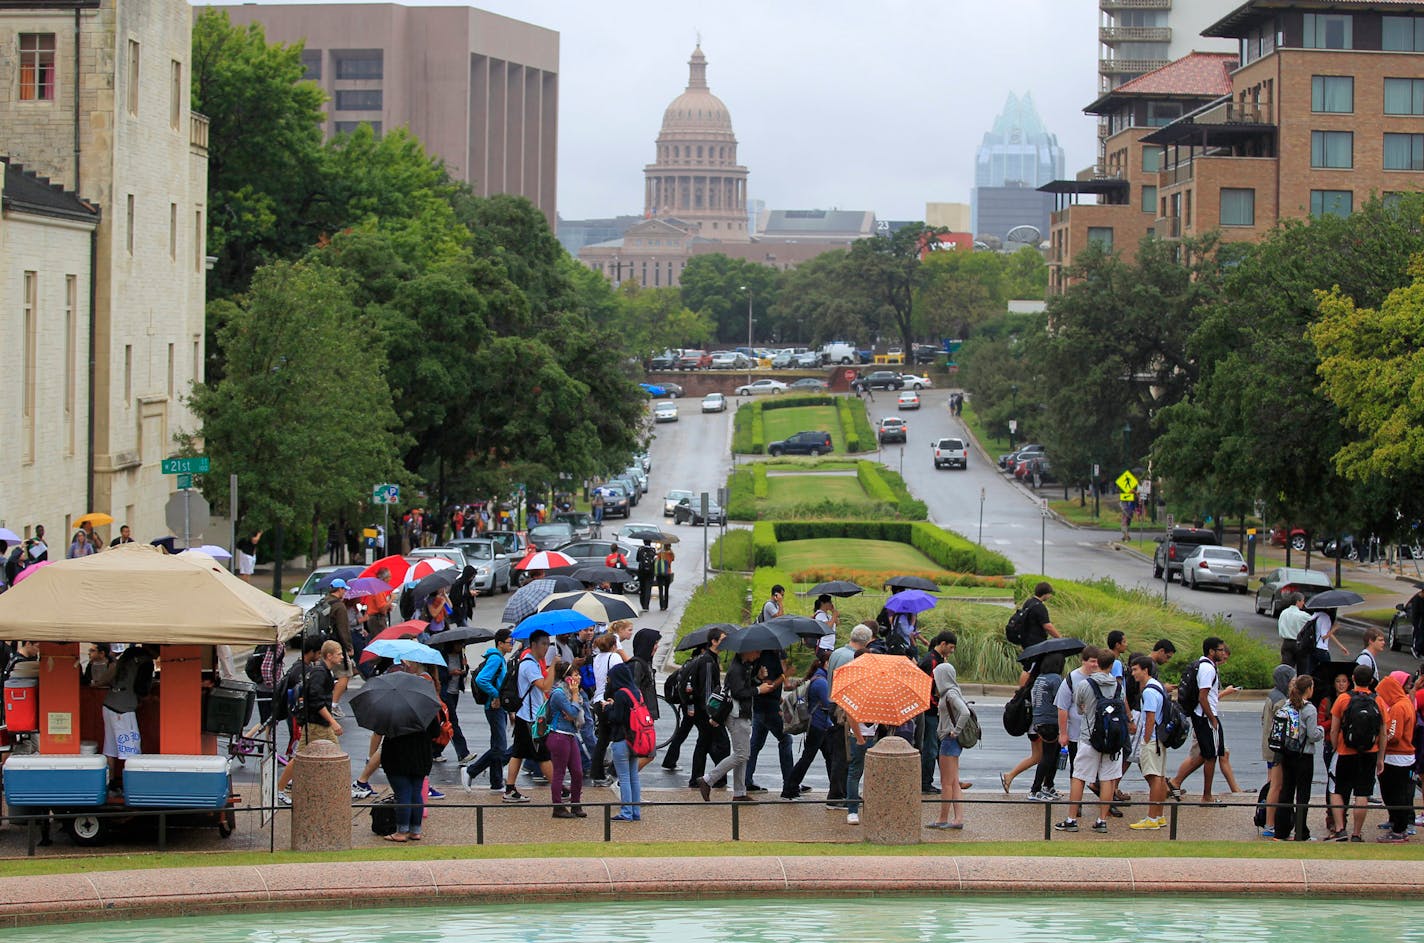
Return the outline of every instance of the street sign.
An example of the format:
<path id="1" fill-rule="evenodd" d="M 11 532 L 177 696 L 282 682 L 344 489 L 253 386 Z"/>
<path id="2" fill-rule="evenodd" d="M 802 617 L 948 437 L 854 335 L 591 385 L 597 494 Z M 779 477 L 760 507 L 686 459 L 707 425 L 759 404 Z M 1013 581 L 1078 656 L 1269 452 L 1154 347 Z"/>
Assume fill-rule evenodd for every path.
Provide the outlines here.
<path id="1" fill-rule="evenodd" d="M 177 489 L 182 490 L 192 489 L 193 485 L 193 478 L 192 474 L 186 473 L 181 473 L 176 476 Z"/>
<path id="2" fill-rule="evenodd" d="M 1018 424 L 1016 420 L 1012 419 L 1008 421 L 1008 428 L 1011 433 L 1016 433 Z"/>
<path id="3" fill-rule="evenodd" d="M 210 470 L 210 459 L 204 455 L 196 457 L 173 458 L 161 460 L 161 474 L 207 474 Z"/>
<path id="4" fill-rule="evenodd" d="M 1097 480 L 1100 476 L 1100 466 L 1095 463 L 1092 467 L 1092 479 Z"/>
<path id="5" fill-rule="evenodd" d="M 183 535 L 185 546 L 191 546 L 194 539 L 202 536 L 210 524 L 210 506 L 201 493 L 193 490 L 177 491 L 170 496 L 165 506 L 165 519 L 168 529 L 176 535 Z"/>
<path id="6" fill-rule="evenodd" d="M 1041 516 L 1045 518 L 1049 517 L 1050 513 L 1047 499 L 1041 499 L 1040 512 Z"/>
<path id="7" fill-rule="evenodd" d="M 1125 471 L 1114 481 L 1121 493 L 1126 494 L 1130 492 L 1135 494 L 1139 484 L 1139 481 L 1130 469 Z"/>
<path id="8" fill-rule="evenodd" d="M 400 487 L 396 484 L 380 484 L 373 487 L 372 500 L 372 505 L 394 505 L 399 503 L 400 497 Z"/>

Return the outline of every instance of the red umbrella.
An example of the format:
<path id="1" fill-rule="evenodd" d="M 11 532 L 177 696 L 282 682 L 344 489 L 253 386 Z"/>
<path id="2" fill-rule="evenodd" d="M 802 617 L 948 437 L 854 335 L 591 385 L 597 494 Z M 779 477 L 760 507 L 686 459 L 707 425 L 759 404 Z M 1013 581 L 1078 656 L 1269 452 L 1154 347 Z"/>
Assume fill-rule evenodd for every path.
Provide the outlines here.
<path id="1" fill-rule="evenodd" d="M 367 644 L 380 640 L 390 640 L 414 638 L 420 635 L 428 626 L 428 622 L 412 619 L 389 627 L 374 635 Z M 378 656 L 364 649 L 359 661 L 365 663 L 375 660 Z"/>
<path id="2" fill-rule="evenodd" d="M 416 582 L 438 571 L 455 567 L 454 561 L 440 557 L 430 557 L 421 559 L 411 566 L 405 577 L 405 583 Z"/>
<path id="3" fill-rule="evenodd" d="M 538 551 L 527 555 L 515 565 L 515 570 L 544 570 L 575 565 L 577 561 L 557 551 Z"/>
<path id="4" fill-rule="evenodd" d="M 405 575 L 410 565 L 404 557 L 398 554 L 393 554 L 377 560 L 360 573 L 359 577 L 375 577 L 381 568 L 389 569 L 390 579 L 386 581 L 394 585 L 399 585 L 405 581 Z"/>

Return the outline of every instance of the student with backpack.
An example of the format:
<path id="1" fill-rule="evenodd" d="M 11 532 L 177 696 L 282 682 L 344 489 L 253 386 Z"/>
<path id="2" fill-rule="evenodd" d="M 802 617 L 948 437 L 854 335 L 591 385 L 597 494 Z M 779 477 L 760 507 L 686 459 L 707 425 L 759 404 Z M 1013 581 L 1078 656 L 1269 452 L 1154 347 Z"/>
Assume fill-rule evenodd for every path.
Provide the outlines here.
<path id="1" fill-rule="evenodd" d="M 527 647 L 512 670 L 514 691 L 513 745 L 505 778 L 503 801 L 515 803 L 529 800 L 516 789 L 517 777 L 525 760 L 535 764 L 545 779 L 551 778 L 552 766 L 547 746 L 542 739 L 536 739 L 533 730 L 534 723 L 554 684 L 554 673 L 545 667 L 544 660 L 550 645 L 550 635 L 542 630 L 535 630 L 531 635 Z M 512 707 L 505 700 L 506 691 L 501 690 L 501 705 L 507 710 Z"/>
<path id="2" fill-rule="evenodd" d="M 1202 656 L 1185 671 L 1178 689 L 1178 701 L 1184 712 L 1189 713 L 1197 750 L 1182 762 L 1174 779 L 1168 782 L 1169 793 L 1175 798 L 1181 799 L 1184 780 L 1199 768 L 1203 770 L 1203 803 L 1215 803 L 1211 791 L 1218 759 L 1225 755 L 1224 732 L 1219 711 L 1219 699 L 1223 693 L 1220 687 L 1218 666 L 1227 660 L 1228 650 L 1222 638 L 1212 636 L 1202 641 Z"/>
<path id="3" fill-rule="evenodd" d="M 1406 841 L 1413 821 L 1413 791 L 1412 773 L 1416 758 L 1416 733 L 1417 711 L 1410 693 L 1411 677 L 1406 671 L 1396 671 L 1381 679 L 1378 686 L 1378 696 L 1387 706 L 1383 719 L 1386 747 L 1379 779 L 1381 796 L 1389 811 L 1389 828 L 1377 840 L 1384 843 L 1400 843 Z"/>
<path id="4" fill-rule="evenodd" d="M 1091 830 L 1106 834 L 1110 805 L 1122 773 L 1121 753 L 1130 746 L 1131 730 L 1122 681 L 1111 674 L 1115 658 L 1108 650 L 1099 649 L 1092 651 L 1091 674 L 1074 688 L 1074 703 L 1083 719 L 1078 746 L 1073 762 L 1069 813 L 1066 819 L 1053 825 L 1056 831 L 1078 832 L 1077 817 L 1080 811 L 1085 784 L 1097 783 L 1100 800 L 1099 814 Z M 1067 747 L 1068 737 L 1066 730 L 1059 734 L 1060 747 Z M 1083 666 L 1086 671 L 1090 666 L 1086 649 Z"/>
<path id="5" fill-rule="evenodd" d="M 1335 801 L 1342 810 L 1348 808 L 1354 798 L 1352 827 L 1347 834 L 1343 812 L 1339 831 L 1328 836 L 1327 840 L 1360 842 L 1369 800 L 1374 788 L 1376 778 L 1383 769 L 1388 732 L 1383 720 L 1388 712 L 1388 705 L 1370 689 L 1374 679 L 1370 665 L 1357 664 L 1352 673 L 1353 687 L 1347 696 L 1337 698 L 1332 707 L 1331 735 L 1336 755 L 1335 786 Z"/>
<path id="6" fill-rule="evenodd" d="M 937 820 L 926 827 L 937 829 L 964 829 L 964 823 L 961 804 L 962 792 L 959 776 L 959 758 L 965 748 L 974 746 L 978 739 L 971 741 L 965 732 L 974 715 L 962 696 L 954 666 L 944 661 L 933 669 L 933 687 L 939 698 L 937 733 L 939 737 L 938 753 L 942 786 L 940 809 Z"/>
<path id="7" fill-rule="evenodd" d="M 483 708 L 490 731 L 490 744 L 488 749 L 471 763 L 461 768 L 460 781 L 466 790 L 472 789 L 473 780 L 485 771 L 489 771 L 491 791 L 504 792 L 504 766 L 508 760 L 507 714 L 500 705 L 500 692 L 509 669 L 507 659 L 514 646 L 510 629 L 502 628 L 497 631 L 492 644 L 475 670 L 471 683 L 473 699 Z"/>
<path id="8" fill-rule="evenodd" d="M 608 673 L 604 704 L 604 715 L 610 731 L 610 751 L 618 778 L 621 807 L 617 815 L 611 816 L 614 821 L 641 821 L 641 791 L 638 760 L 640 756 L 651 756 L 656 747 L 656 737 L 652 719 L 631 668 L 626 662 L 612 665 Z"/>
<path id="9" fill-rule="evenodd" d="M 583 818 L 588 816 L 580 804 L 583 784 L 583 773 L 578 731 L 584 722 L 584 716 L 579 687 L 579 674 L 571 662 L 558 662 L 554 670 L 555 684 L 551 692 L 547 708 L 548 728 L 545 738 L 552 759 L 552 774 L 549 779 L 553 808 L 552 817 L 560 819 Z M 572 805 L 564 806 L 564 781 L 566 774 L 569 779 L 568 795 Z"/>
<path id="10" fill-rule="evenodd" d="M 718 650 L 726 634 L 723 629 L 709 629 L 707 645 L 686 664 L 686 683 L 683 689 L 685 707 L 697 732 L 688 787 L 695 788 L 705 772 L 709 758 L 714 766 L 729 754 L 731 749 L 725 725 L 713 722 L 707 706 L 709 696 L 721 691 L 721 673 Z"/>
<path id="11" fill-rule="evenodd" d="M 1166 758 L 1168 747 L 1164 740 L 1166 732 L 1161 721 L 1167 711 L 1175 710 L 1175 705 L 1156 676 L 1156 664 L 1150 656 L 1138 655 L 1131 660 L 1130 672 L 1138 687 L 1140 700 L 1137 724 L 1142 733 L 1138 756 L 1139 767 L 1149 790 L 1149 804 L 1146 817 L 1128 826 L 1135 830 L 1156 830 L 1166 826 L 1163 804 L 1168 795 L 1166 783 Z M 1182 724 L 1179 715 L 1177 723 Z"/>
<path id="12" fill-rule="evenodd" d="M 1281 785 L 1277 802 L 1292 805 L 1295 841 L 1309 840 L 1308 807 L 1313 781 L 1315 745 L 1323 740 L 1324 732 L 1317 721 L 1317 710 L 1311 700 L 1315 681 L 1310 675 L 1296 676 L 1291 682 L 1287 698 L 1278 708 L 1272 720 L 1272 728 L 1279 726 L 1278 748 L 1275 752 L 1275 764 L 1281 771 Z M 1267 837 L 1285 839 L 1288 835 L 1284 828 L 1276 835 L 1279 809 L 1267 806 Z"/>

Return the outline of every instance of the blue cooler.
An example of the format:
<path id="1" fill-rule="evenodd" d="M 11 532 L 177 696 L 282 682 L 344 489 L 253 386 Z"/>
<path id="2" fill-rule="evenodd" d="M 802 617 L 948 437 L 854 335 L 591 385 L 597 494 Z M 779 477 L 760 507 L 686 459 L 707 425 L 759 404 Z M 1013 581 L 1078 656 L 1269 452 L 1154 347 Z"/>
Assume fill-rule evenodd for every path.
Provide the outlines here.
<path id="1" fill-rule="evenodd" d="M 229 793 L 228 759 L 219 756 L 165 755 L 142 755 L 126 760 L 123 772 L 125 801 L 128 806 L 143 808 L 221 809 L 226 807 Z"/>
<path id="2" fill-rule="evenodd" d="M 4 789 L 6 802 L 11 806 L 103 806 L 107 799 L 108 759 L 101 755 L 32 755 L 11 755 L 4 765 Z"/>

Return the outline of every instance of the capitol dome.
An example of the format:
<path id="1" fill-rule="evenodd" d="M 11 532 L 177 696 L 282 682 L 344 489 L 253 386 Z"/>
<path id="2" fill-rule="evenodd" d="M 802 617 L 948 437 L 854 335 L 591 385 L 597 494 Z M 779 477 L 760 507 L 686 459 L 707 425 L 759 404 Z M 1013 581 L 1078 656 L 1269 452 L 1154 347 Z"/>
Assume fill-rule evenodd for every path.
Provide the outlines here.
<path id="1" fill-rule="evenodd" d="M 695 49 L 689 62 L 690 70 L 689 82 L 686 90 L 669 104 L 663 115 L 662 132 L 718 132 L 732 136 L 732 126 L 729 112 L 724 103 L 710 92 L 706 80 L 706 59 L 699 46 Z"/>

